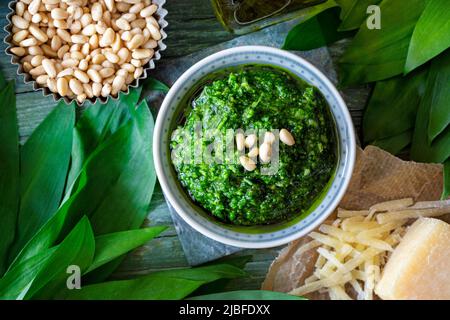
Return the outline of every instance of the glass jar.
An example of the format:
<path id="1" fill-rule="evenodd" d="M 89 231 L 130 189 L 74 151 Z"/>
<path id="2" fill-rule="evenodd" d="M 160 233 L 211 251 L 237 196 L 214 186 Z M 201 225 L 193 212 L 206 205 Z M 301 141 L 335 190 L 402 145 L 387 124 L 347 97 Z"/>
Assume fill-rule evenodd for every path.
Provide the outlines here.
<path id="1" fill-rule="evenodd" d="M 328 0 L 211 0 L 216 14 L 219 20 L 227 30 L 236 34 L 243 34 L 255 31 L 274 24 L 292 19 L 300 15 L 302 11 L 306 8 L 326 2 Z"/>

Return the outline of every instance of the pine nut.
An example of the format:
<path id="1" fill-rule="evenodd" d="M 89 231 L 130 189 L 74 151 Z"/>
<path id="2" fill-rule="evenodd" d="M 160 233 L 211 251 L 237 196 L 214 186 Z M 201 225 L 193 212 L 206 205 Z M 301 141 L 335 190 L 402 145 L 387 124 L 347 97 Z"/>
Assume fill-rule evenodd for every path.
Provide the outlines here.
<path id="1" fill-rule="evenodd" d="M 127 43 L 127 46 L 129 50 L 134 50 L 136 49 L 143 44 L 145 40 L 144 36 L 140 34 L 135 34 L 132 39 Z"/>
<path id="2" fill-rule="evenodd" d="M 31 22 L 37 24 L 41 22 L 42 20 L 42 15 L 38 13 L 36 15 L 35 13 L 32 17 Z"/>
<path id="3" fill-rule="evenodd" d="M 36 67 L 42 64 L 42 62 L 44 58 L 44 56 L 42 55 L 35 55 L 37 56 L 33 56 L 33 58 L 32 58 L 30 63 L 35 67 Z"/>
<path id="4" fill-rule="evenodd" d="M 76 67 L 79 63 L 76 59 L 68 58 L 70 59 L 64 59 L 61 63 L 64 68 Z"/>
<path id="5" fill-rule="evenodd" d="M 28 48 L 28 53 L 31 55 L 43 55 L 44 53 L 41 47 L 37 46 L 32 46 Z"/>
<path id="6" fill-rule="evenodd" d="M 21 30 L 19 31 L 13 35 L 13 42 L 18 44 L 19 43 L 25 39 L 26 39 L 29 34 L 29 31 L 27 30 Z"/>
<path id="7" fill-rule="evenodd" d="M 107 83 L 105 84 L 104 84 L 101 90 L 101 96 L 106 97 L 111 93 L 112 88 L 111 84 Z"/>
<path id="8" fill-rule="evenodd" d="M 158 44 L 155 40 L 151 39 L 152 40 L 148 40 L 143 46 L 143 48 L 152 49 L 156 48 L 158 45 Z"/>
<path id="9" fill-rule="evenodd" d="M 46 84 L 48 79 L 49 79 L 49 76 L 47 75 L 41 75 L 36 78 L 36 83 L 40 85 L 42 85 Z"/>
<path id="10" fill-rule="evenodd" d="M 92 24 L 93 21 L 92 16 L 90 13 L 87 13 L 83 14 L 83 15 L 80 20 L 81 23 L 83 28 L 84 28 L 89 25 Z"/>
<path id="11" fill-rule="evenodd" d="M 236 142 L 237 150 L 240 151 L 244 150 L 245 146 L 245 139 L 244 134 L 240 133 L 237 133 L 235 138 Z"/>
<path id="12" fill-rule="evenodd" d="M 33 38 L 28 38 L 20 42 L 20 46 L 25 47 L 36 46 L 38 43 L 37 39 Z"/>
<path id="13" fill-rule="evenodd" d="M 137 49 L 133 51 L 132 56 L 135 59 L 143 59 L 151 57 L 153 54 L 153 50 L 149 49 Z"/>
<path id="14" fill-rule="evenodd" d="M 157 5 L 153 4 L 143 9 L 140 13 L 140 15 L 145 18 L 153 15 L 157 10 Z"/>
<path id="15" fill-rule="evenodd" d="M 114 53 L 117 53 L 123 46 L 122 41 L 119 35 L 117 34 L 115 37 L 115 39 L 112 45 L 111 46 L 112 49 Z"/>
<path id="16" fill-rule="evenodd" d="M 275 136 L 272 132 L 268 131 L 269 132 L 265 132 L 264 138 L 264 142 L 266 142 L 270 144 L 273 144 L 274 143 L 276 139 Z"/>
<path id="17" fill-rule="evenodd" d="M 62 41 L 60 37 L 56 35 L 52 38 L 51 43 L 51 49 L 55 51 L 57 51 L 61 48 L 62 44 Z"/>
<path id="18" fill-rule="evenodd" d="M 28 62 L 22 62 L 23 64 L 23 70 L 28 73 L 30 73 L 30 72 L 33 68 L 33 66 Z"/>
<path id="19" fill-rule="evenodd" d="M 143 3 L 139 3 L 137 4 L 136 4 L 131 7 L 130 7 L 129 11 L 130 13 L 139 14 L 142 9 L 144 8 L 144 4 Z"/>
<path id="20" fill-rule="evenodd" d="M 119 60 L 120 60 L 118 56 L 112 52 L 106 51 L 104 54 L 107 60 L 114 64 L 119 62 Z"/>
<path id="21" fill-rule="evenodd" d="M 102 86 L 101 83 L 95 82 L 92 85 L 92 87 L 93 95 L 97 97 L 101 95 Z"/>
<path id="22" fill-rule="evenodd" d="M 96 29 L 94 24 L 90 24 L 86 26 L 85 26 L 82 31 L 82 34 L 86 36 L 91 36 L 95 34 L 96 33 Z"/>
<path id="23" fill-rule="evenodd" d="M 41 75 L 44 75 L 46 72 L 43 67 L 42 65 L 37 67 L 36 67 L 32 69 L 29 71 L 30 75 L 31 75 L 36 78 L 37 77 Z"/>
<path id="24" fill-rule="evenodd" d="M 56 93 L 57 91 L 56 80 L 54 79 L 48 78 L 46 84 L 46 85 L 50 90 L 52 92 Z"/>
<path id="25" fill-rule="evenodd" d="M 61 29 L 69 29 L 69 23 L 68 25 L 67 21 L 63 20 L 54 20 L 53 23 L 54 27 Z M 71 32 L 76 33 L 72 29 L 73 23 L 71 27 Z"/>
<path id="26" fill-rule="evenodd" d="M 251 134 L 245 138 L 245 145 L 247 148 L 251 148 L 252 147 L 256 144 L 257 140 L 257 138 L 256 134 Z"/>
<path id="27" fill-rule="evenodd" d="M 56 77 L 57 73 L 54 63 L 49 59 L 43 59 L 42 61 L 42 65 L 45 71 L 49 76 L 49 77 L 54 78 Z"/>
<path id="28" fill-rule="evenodd" d="M 99 73 L 99 72 L 93 69 L 89 69 L 87 72 L 88 75 L 93 82 L 102 82 L 102 78 Z"/>
<path id="29" fill-rule="evenodd" d="M 121 76 L 116 76 L 112 84 L 112 88 L 111 92 L 114 96 L 115 95 L 120 91 L 122 87 L 125 83 L 125 77 Z"/>
<path id="30" fill-rule="evenodd" d="M 62 96 L 66 96 L 68 93 L 69 87 L 67 79 L 63 77 L 57 79 L 57 89 L 58 93 Z"/>
<path id="31" fill-rule="evenodd" d="M 70 89 L 72 90 L 74 94 L 79 95 L 83 94 L 84 92 L 83 87 L 80 81 L 74 78 L 72 78 L 71 80 L 70 78 L 69 85 Z"/>
<path id="32" fill-rule="evenodd" d="M 18 15 L 14 15 L 11 20 L 12 20 L 13 25 L 20 29 L 27 29 L 29 26 L 30 22 L 25 19 L 22 17 Z"/>
<path id="33" fill-rule="evenodd" d="M 73 51 L 75 52 L 71 52 L 71 58 L 80 61 L 86 57 L 82 54 L 82 53 L 78 51 Z M 78 61 L 77 65 L 79 63 Z"/>
<path id="34" fill-rule="evenodd" d="M 82 59 L 79 64 L 78 67 L 80 70 L 85 71 L 88 69 L 89 64 L 87 60 L 86 59 Z"/>
<path id="35" fill-rule="evenodd" d="M 137 68 L 136 68 L 133 75 L 134 77 L 134 79 L 138 79 L 143 73 L 144 69 L 141 67 Z"/>
<path id="36" fill-rule="evenodd" d="M 59 37 L 64 41 L 68 43 L 70 43 L 72 42 L 70 33 L 67 31 L 63 29 L 57 29 L 56 32 Z"/>
<path id="37" fill-rule="evenodd" d="M 26 54 L 26 50 L 22 47 L 14 47 L 10 49 L 11 52 L 17 56 L 21 57 L 25 55 Z"/>
<path id="38" fill-rule="evenodd" d="M 83 104 L 83 103 L 86 99 L 87 98 L 86 94 L 83 93 L 83 94 L 78 95 L 76 98 L 79 104 Z"/>
<path id="39" fill-rule="evenodd" d="M 44 55 L 50 58 L 57 58 L 57 53 L 53 50 L 52 50 L 50 46 L 46 44 L 41 45 L 41 47 L 43 51 Z"/>
<path id="40" fill-rule="evenodd" d="M 100 64 L 107 59 L 105 57 L 103 54 L 98 54 L 93 56 L 92 61 L 95 64 Z"/>
<path id="41" fill-rule="evenodd" d="M 101 70 L 100 69 L 99 73 L 102 78 L 107 78 L 111 76 L 115 73 L 115 70 L 112 68 L 105 68 Z"/>
<path id="42" fill-rule="evenodd" d="M 54 8 L 56 9 L 51 10 L 51 17 L 55 20 L 63 20 L 68 18 L 69 16 L 68 12 L 63 9 L 59 8 Z"/>
<path id="43" fill-rule="evenodd" d="M 121 38 L 123 41 L 127 41 L 127 42 L 131 40 L 133 36 L 130 31 L 126 31 L 122 33 Z"/>
<path id="44" fill-rule="evenodd" d="M 256 163 L 251 159 L 245 156 L 240 156 L 239 160 L 240 160 L 241 165 L 243 166 L 246 171 L 252 171 L 256 169 Z"/>
<path id="45" fill-rule="evenodd" d="M 73 72 L 73 68 L 67 68 L 63 70 L 58 73 L 57 78 L 65 77 L 70 76 L 72 76 L 74 71 Z"/>
<path id="46" fill-rule="evenodd" d="M 41 0 L 33 0 L 28 6 L 28 12 L 32 14 L 37 14 L 41 5 Z"/>
<path id="47" fill-rule="evenodd" d="M 81 82 L 87 84 L 85 83 L 89 83 L 90 78 L 88 76 L 85 72 L 78 69 L 77 68 L 74 72 L 74 76 Z"/>
<path id="48" fill-rule="evenodd" d="M 108 11 L 113 12 L 114 12 L 115 6 L 115 1 L 113 0 L 104 0 L 106 6 L 108 10 Z"/>
<path id="49" fill-rule="evenodd" d="M 125 63 L 129 61 L 130 57 L 130 53 L 128 49 L 124 47 L 117 52 L 117 54 L 120 59 L 119 63 Z"/>
<path id="50" fill-rule="evenodd" d="M 83 44 L 88 42 L 89 40 L 90 39 L 86 36 L 82 35 L 72 35 L 71 37 L 71 41 L 76 44 Z"/>
<path id="51" fill-rule="evenodd" d="M 253 158 L 257 157 L 259 153 L 259 151 L 258 146 L 257 148 L 256 146 L 252 148 L 248 154 L 248 157 Z"/>
<path id="52" fill-rule="evenodd" d="M 89 84 L 83 84 L 83 88 L 85 93 L 88 99 L 89 98 L 93 98 L 94 95 L 93 92 L 92 86 Z"/>
<path id="53" fill-rule="evenodd" d="M 285 144 L 289 146 L 291 146 L 295 144 L 295 142 L 294 138 L 291 133 L 287 130 L 285 129 L 281 129 L 280 132 L 279 137 L 280 135 L 280 140 Z"/>
<path id="54" fill-rule="evenodd" d="M 101 20 L 103 16 L 103 10 L 102 5 L 98 2 L 97 2 L 93 4 L 91 10 L 92 19 L 97 22 Z"/>
<path id="55" fill-rule="evenodd" d="M 160 32 L 158 28 L 152 24 L 147 23 L 147 27 L 150 32 L 153 39 L 157 41 L 159 41 L 162 37 Z"/>
<path id="56" fill-rule="evenodd" d="M 117 27 L 122 30 L 127 31 L 131 30 L 131 27 L 128 21 L 122 18 L 120 20 L 119 18 L 116 22 Z"/>
<path id="57" fill-rule="evenodd" d="M 272 155 L 272 148 L 270 143 L 268 142 L 264 142 L 260 147 L 259 152 L 259 156 L 262 162 L 265 163 L 269 162 Z"/>
<path id="58" fill-rule="evenodd" d="M 30 33 L 38 40 L 42 42 L 46 42 L 48 39 L 48 37 L 45 32 L 44 32 L 39 28 L 35 25 L 31 24 L 29 28 Z"/>

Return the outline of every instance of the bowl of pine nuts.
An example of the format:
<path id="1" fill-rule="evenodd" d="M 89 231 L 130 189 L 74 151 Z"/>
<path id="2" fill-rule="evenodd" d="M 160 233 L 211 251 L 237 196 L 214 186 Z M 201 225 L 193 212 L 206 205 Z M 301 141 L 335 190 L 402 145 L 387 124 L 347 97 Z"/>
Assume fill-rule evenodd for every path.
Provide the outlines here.
<path id="1" fill-rule="evenodd" d="M 11 57 L 11 63 L 18 66 L 17 75 L 23 75 L 25 83 L 31 84 L 36 91 L 41 90 L 45 96 L 52 95 L 55 101 L 63 100 L 68 104 L 75 101 L 81 106 L 85 101 L 106 103 L 110 99 L 117 99 L 120 93 L 128 93 L 131 88 L 138 87 L 155 66 L 155 62 L 161 58 L 161 53 L 166 47 L 163 42 L 167 35 L 163 30 L 168 24 L 165 20 L 168 11 L 163 8 L 166 0 L 18 0 L 9 3 L 10 12 L 7 18 L 9 23 L 4 29 L 9 33 L 4 42 L 8 45 L 5 53 Z"/>

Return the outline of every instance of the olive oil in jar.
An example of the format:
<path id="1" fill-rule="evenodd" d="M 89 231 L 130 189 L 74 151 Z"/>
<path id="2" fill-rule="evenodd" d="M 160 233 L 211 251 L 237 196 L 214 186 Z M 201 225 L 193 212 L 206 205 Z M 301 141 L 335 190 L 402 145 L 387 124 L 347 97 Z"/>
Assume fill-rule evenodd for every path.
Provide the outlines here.
<path id="1" fill-rule="evenodd" d="M 301 10 L 326 2 L 328 0 L 212 0 L 213 7 L 219 20 L 227 30 L 236 34 L 243 34 L 255 31 L 274 24 L 292 19 L 301 14 Z"/>

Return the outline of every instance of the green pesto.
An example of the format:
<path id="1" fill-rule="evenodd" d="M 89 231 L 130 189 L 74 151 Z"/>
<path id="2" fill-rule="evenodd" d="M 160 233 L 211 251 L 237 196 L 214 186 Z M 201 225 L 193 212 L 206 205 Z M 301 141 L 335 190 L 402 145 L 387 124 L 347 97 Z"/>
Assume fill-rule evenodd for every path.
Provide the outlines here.
<path id="1" fill-rule="evenodd" d="M 228 73 L 224 76 L 205 85 L 197 96 L 192 99 L 192 107 L 188 108 L 183 123 L 177 128 L 187 130 L 194 136 L 196 123 L 202 122 L 203 130 L 218 129 L 224 136 L 227 129 L 238 129 L 249 130 L 256 129 L 273 130 L 285 128 L 291 132 L 297 142 L 292 147 L 279 142 L 279 169 L 272 175 L 263 175 L 260 171 L 262 167 L 271 165 L 258 163 L 256 170 L 248 172 L 238 162 L 239 154 L 236 149 L 233 155 L 234 163 L 226 155 L 222 160 L 203 163 L 183 163 L 180 158 L 187 153 L 194 154 L 195 138 L 187 143 L 180 130 L 175 130 L 171 142 L 175 170 L 182 185 L 195 202 L 220 221 L 231 224 L 248 226 L 272 224 L 285 221 L 306 212 L 317 197 L 319 197 L 333 174 L 337 162 L 335 144 L 334 124 L 326 102 L 317 89 L 281 70 L 263 66 L 249 66 Z M 223 153 L 220 148 L 232 140 L 223 138 L 216 147 L 213 157 Z M 207 146 L 218 141 L 213 138 L 204 138 L 202 144 L 203 152 L 207 151 Z"/>

